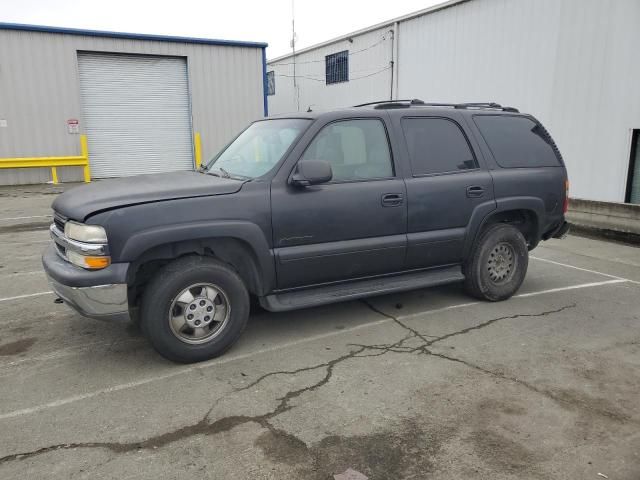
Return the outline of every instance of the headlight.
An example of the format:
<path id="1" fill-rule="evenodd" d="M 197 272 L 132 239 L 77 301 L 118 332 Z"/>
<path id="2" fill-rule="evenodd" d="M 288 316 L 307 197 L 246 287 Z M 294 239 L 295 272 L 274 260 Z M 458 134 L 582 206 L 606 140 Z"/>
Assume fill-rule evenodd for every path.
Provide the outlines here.
<path id="1" fill-rule="evenodd" d="M 94 225 L 87 225 L 71 221 L 66 221 L 64 232 L 67 238 L 83 242 L 92 243 L 107 243 L 107 239 L 106 232 L 103 227 Z"/>

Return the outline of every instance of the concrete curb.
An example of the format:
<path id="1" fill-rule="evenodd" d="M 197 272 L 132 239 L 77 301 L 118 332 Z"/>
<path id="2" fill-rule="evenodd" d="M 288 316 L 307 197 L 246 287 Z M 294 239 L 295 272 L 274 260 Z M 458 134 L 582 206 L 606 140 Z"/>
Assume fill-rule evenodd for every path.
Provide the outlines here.
<path id="1" fill-rule="evenodd" d="M 569 208 L 566 218 L 571 225 L 573 233 L 592 235 L 636 244 L 640 244 L 640 205 L 595 201 L 580 199 L 570 199 Z"/>

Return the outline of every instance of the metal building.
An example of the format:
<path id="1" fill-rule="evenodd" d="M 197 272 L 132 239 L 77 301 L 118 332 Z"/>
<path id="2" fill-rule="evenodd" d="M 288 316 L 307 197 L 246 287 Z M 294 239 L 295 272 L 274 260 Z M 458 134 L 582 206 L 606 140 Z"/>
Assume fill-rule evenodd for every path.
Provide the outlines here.
<path id="1" fill-rule="evenodd" d="M 454 0 L 352 33 L 268 62 L 269 108 L 272 114 L 301 110 L 330 108 L 386 99 L 419 98 L 426 101 L 466 102 L 489 101 L 514 106 L 539 118 L 551 131 L 562 152 L 569 170 L 572 196 L 592 200 L 640 203 L 640 64 L 637 60 L 640 43 L 640 0 Z"/>
<path id="2" fill-rule="evenodd" d="M 80 140 L 86 135 L 91 178 L 117 177 L 137 174 L 192 169 L 201 158 L 208 159 L 250 121 L 267 114 L 264 43 L 105 32 L 0 23 L 0 165 L 8 166 L 12 160 L 28 159 L 46 164 L 49 158 L 84 158 Z M 56 176 L 62 181 L 82 180 L 84 172 L 78 167 L 0 169 L 0 184 L 23 184 L 47 182 Z"/>

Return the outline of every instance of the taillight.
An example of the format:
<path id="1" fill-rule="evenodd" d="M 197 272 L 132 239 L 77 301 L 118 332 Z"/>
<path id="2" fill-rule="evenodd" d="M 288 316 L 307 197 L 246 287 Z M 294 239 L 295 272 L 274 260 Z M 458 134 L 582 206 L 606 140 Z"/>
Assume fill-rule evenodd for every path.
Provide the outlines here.
<path id="1" fill-rule="evenodd" d="M 563 206 L 563 214 L 566 214 L 568 210 L 569 200 L 569 179 L 565 180 L 565 196 Z"/>

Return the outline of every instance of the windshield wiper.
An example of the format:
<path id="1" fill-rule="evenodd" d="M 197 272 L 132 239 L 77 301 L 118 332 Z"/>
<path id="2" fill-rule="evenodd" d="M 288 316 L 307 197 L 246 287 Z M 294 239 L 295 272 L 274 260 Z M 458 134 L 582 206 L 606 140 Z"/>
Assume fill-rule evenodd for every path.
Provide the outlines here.
<path id="1" fill-rule="evenodd" d="M 231 175 L 224 168 L 220 167 L 218 167 L 216 172 L 212 169 L 207 170 L 205 173 L 216 176 L 224 178 L 231 178 Z"/>
<path id="2" fill-rule="evenodd" d="M 228 172 L 228 171 L 221 167 L 216 167 L 216 171 L 212 170 L 208 170 L 203 173 L 215 176 L 228 179 L 241 180 L 252 180 L 253 178 L 249 176 L 246 176 L 238 174 L 232 174 Z"/>

